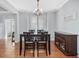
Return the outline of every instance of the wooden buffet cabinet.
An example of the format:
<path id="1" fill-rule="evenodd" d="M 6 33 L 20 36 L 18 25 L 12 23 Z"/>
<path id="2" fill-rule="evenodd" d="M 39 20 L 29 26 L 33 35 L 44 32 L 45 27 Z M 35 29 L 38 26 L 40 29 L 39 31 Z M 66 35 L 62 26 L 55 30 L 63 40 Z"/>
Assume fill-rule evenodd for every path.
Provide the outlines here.
<path id="1" fill-rule="evenodd" d="M 70 56 L 77 56 L 77 35 L 76 34 L 72 34 L 63 32 L 55 32 L 55 44 L 59 50 L 63 52 L 65 55 Z"/>

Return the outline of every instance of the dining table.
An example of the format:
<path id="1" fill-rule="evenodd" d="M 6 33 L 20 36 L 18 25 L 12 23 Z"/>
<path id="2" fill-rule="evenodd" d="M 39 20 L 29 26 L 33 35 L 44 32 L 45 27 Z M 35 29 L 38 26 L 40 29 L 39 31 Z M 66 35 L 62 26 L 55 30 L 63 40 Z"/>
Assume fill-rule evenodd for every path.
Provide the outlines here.
<path id="1" fill-rule="evenodd" d="M 20 51 L 19 55 L 21 56 L 22 55 L 23 43 L 23 38 L 27 35 L 24 34 L 20 34 L 20 46 L 19 51 Z M 45 34 L 46 39 L 47 37 L 47 41 L 48 45 L 47 43 L 48 47 L 47 45 L 48 51 L 49 56 L 51 53 L 51 49 L 50 38 L 50 34 Z M 38 34 L 31 34 L 30 36 L 35 38 L 34 41 L 37 41 L 37 37 L 41 36 Z"/>

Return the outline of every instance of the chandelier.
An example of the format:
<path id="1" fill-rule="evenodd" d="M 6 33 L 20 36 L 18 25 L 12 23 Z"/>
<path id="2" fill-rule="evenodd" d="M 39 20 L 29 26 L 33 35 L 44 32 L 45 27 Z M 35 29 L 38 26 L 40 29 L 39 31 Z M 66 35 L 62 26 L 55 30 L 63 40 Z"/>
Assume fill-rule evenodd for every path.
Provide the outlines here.
<path id="1" fill-rule="evenodd" d="M 38 16 L 42 15 L 42 13 L 43 13 L 41 8 L 39 6 L 39 0 L 37 0 L 37 7 L 34 11 L 34 14 Z"/>

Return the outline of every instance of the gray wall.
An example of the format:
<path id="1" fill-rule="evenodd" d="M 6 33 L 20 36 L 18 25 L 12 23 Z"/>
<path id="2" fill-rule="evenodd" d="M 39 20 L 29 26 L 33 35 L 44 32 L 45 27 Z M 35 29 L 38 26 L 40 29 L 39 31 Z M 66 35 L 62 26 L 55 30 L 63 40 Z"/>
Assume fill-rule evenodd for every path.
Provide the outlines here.
<path id="1" fill-rule="evenodd" d="M 21 33 L 28 31 L 29 27 L 29 13 L 25 13 L 27 12 L 23 13 L 25 12 L 19 12 L 19 34 L 23 34 Z"/>
<path id="2" fill-rule="evenodd" d="M 22 34 L 22 33 L 27 31 L 29 28 L 29 14 L 25 12 L 20 12 L 20 10 L 17 14 L 16 27 L 16 40 L 17 38 L 16 42 L 20 41 L 19 40 L 20 34 Z"/>
<path id="3" fill-rule="evenodd" d="M 49 12 L 44 14 L 43 13 L 44 25 L 44 29 L 48 31 L 51 35 L 51 40 L 54 40 L 54 33 L 56 26 L 55 27 L 56 21 L 56 12 Z M 19 27 L 16 28 L 19 28 L 18 37 L 19 40 L 19 34 L 23 33 L 24 31 L 28 31 L 30 28 L 30 24 L 31 26 L 30 22 L 32 21 L 32 17 L 35 16 L 31 13 L 23 12 L 19 12 Z M 47 24 L 47 28 L 46 26 Z M 46 22 L 47 22 L 47 23 L 46 24 Z"/>
<path id="4" fill-rule="evenodd" d="M 7 10 L 3 8 L 0 6 L 0 11 L 7 11 Z"/>
<path id="5" fill-rule="evenodd" d="M 79 4 L 79 0 L 69 0 L 69 2 L 64 5 L 58 12 L 57 17 L 58 15 L 57 20 L 57 31 L 62 31 L 76 34 L 78 35 L 77 42 L 78 50 L 77 48 L 78 52 L 78 57 L 79 55 L 79 6 L 78 8 Z"/>
<path id="6" fill-rule="evenodd" d="M 51 12 L 47 13 L 47 25 L 48 31 L 51 35 L 51 40 L 54 40 L 54 34 L 56 27 L 56 12 Z"/>

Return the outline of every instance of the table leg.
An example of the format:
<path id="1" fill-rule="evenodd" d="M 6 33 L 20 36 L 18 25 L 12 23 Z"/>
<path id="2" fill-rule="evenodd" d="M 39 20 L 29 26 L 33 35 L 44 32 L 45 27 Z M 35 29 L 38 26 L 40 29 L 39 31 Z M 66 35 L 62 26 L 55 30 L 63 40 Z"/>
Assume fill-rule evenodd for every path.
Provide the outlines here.
<path id="1" fill-rule="evenodd" d="M 51 49 L 50 38 L 50 34 L 48 37 L 48 46 L 49 56 L 51 53 Z"/>
<path id="2" fill-rule="evenodd" d="M 20 54 L 21 56 L 22 48 L 22 36 L 20 34 Z"/>
<path id="3" fill-rule="evenodd" d="M 51 47 L 50 36 L 49 37 L 49 56 L 51 53 Z"/>

